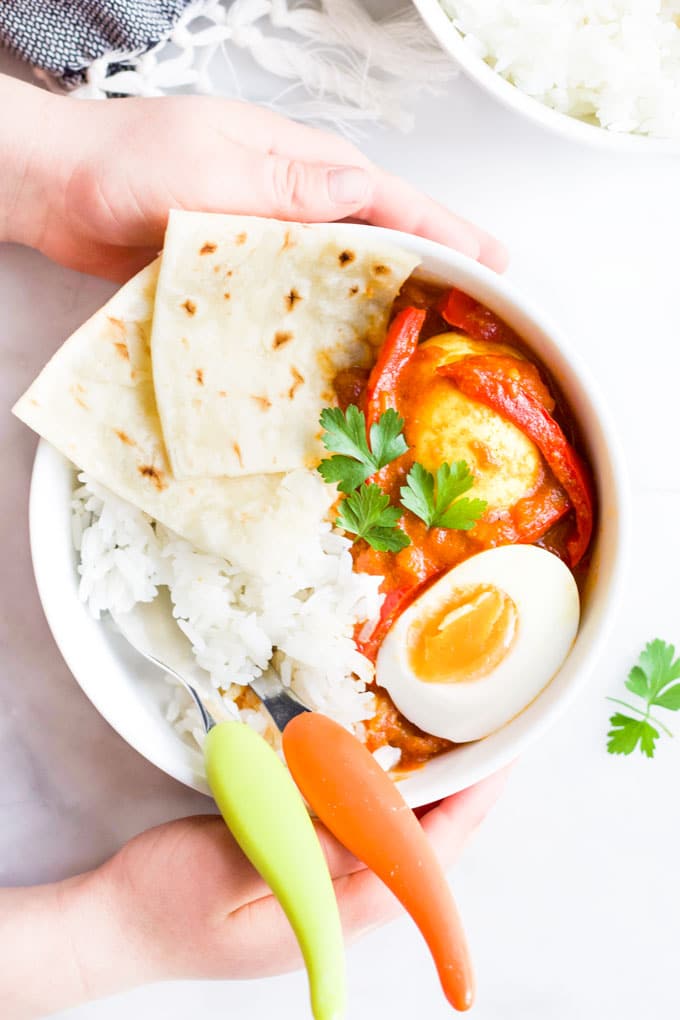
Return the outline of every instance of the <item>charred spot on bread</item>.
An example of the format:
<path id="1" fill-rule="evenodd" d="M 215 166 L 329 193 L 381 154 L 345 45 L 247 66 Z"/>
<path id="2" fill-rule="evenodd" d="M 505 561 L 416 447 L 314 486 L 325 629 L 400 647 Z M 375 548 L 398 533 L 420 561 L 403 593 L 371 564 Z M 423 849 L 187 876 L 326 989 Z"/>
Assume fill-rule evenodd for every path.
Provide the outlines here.
<path id="1" fill-rule="evenodd" d="M 76 403 L 82 408 L 86 410 L 90 409 L 88 404 L 85 401 L 82 396 L 85 392 L 84 388 L 81 384 L 77 383 L 71 387 L 71 393 Z"/>
<path id="2" fill-rule="evenodd" d="M 186 299 L 182 306 L 184 308 L 188 315 L 193 316 L 196 311 L 196 305 L 191 299 Z"/>
<path id="3" fill-rule="evenodd" d="M 107 316 L 108 321 L 115 331 L 123 337 L 124 337 L 126 333 L 126 329 L 125 322 L 119 318 L 111 316 Z"/>
<path id="4" fill-rule="evenodd" d="M 294 381 L 288 392 L 289 399 L 293 399 L 298 389 L 304 382 L 304 377 L 293 365 L 291 368 L 291 372 Z"/>
<path id="5" fill-rule="evenodd" d="M 293 333 L 288 331 L 277 331 L 274 337 L 272 347 L 275 350 L 290 342 L 293 338 Z"/>
<path id="6" fill-rule="evenodd" d="M 204 374 L 202 369 L 199 368 L 195 370 L 195 375 L 197 384 L 203 386 L 204 384 Z"/>
<path id="7" fill-rule="evenodd" d="M 391 269 L 387 266 L 383 264 L 377 264 L 372 267 L 373 275 L 379 276 L 383 276 L 391 274 Z"/>
<path id="8" fill-rule="evenodd" d="M 204 255 L 214 253 L 217 249 L 217 244 L 213 242 L 208 241 L 204 243 L 199 252 L 200 255 Z"/>
<path id="9" fill-rule="evenodd" d="M 298 291 L 293 287 L 286 296 L 285 299 L 286 305 L 289 311 L 293 310 L 298 302 L 302 300 L 302 298 Z"/>
<path id="10" fill-rule="evenodd" d="M 349 288 L 349 292 L 348 293 L 350 297 L 354 296 L 359 292 L 359 288 L 358 285 L 354 285 Z"/>
<path id="11" fill-rule="evenodd" d="M 284 236 L 283 245 L 282 243 L 281 250 L 282 252 L 290 249 L 296 246 L 296 242 L 292 239 L 290 230 L 287 230 Z"/>
<path id="12" fill-rule="evenodd" d="M 338 261 L 341 266 L 344 267 L 354 261 L 356 257 L 354 253 L 350 250 L 344 249 L 338 256 Z"/>
<path id="13" fill-rule="evenodd" d="M 268 397 L 261 395 L 252 395 L 251 398 L 260 408 L 262 411 L 266 411 L 270 409 L 272 405 L 272 401 Z"/>
<path id="14" fill-rule="evenodd" d="M 166 484 L 164 481 L 162 472 L 152 465 L 142 465 L 138 467 L 138 471 L 141 476 L 150 480 L 159 492 L 166 488 Z"/>

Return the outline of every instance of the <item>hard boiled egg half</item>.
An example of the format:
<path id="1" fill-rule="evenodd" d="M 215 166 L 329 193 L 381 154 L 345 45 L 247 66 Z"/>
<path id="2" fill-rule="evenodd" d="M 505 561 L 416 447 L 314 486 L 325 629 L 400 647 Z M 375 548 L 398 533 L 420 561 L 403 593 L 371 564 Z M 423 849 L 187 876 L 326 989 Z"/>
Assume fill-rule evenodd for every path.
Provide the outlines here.
<path id="1" fill-rule="evenodd" d="M 557 556 L 532 545 L 511 545 L 487 550 L 464 561 L 438 580 L 401 615 L 383 642 L 377 661 L 377 682 L 386 688 L 398 710 L 421 730 L 457 743 L 481 739 L 513 719 L 538 696 L 562 666 L 576 635 L 579 622 L 579 593 L 572 573 Z"/>

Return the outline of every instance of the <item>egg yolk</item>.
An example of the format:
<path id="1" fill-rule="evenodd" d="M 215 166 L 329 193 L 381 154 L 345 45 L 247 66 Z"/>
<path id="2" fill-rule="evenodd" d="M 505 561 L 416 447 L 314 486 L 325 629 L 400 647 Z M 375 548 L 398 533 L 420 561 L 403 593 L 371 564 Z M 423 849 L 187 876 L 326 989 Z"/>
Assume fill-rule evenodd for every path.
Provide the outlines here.
<path id="1" fill-rule="evenodd" d="M 492 584 L 465 585 L 454 589 L 446 603 L 413 623 L 407 634 L 407 651 L 410 665 L 418 680 L 435 683 L 452 683 L 478 680 L 488 675 L 504 658 L 511 646 L 517 632 L 519 615 L 516 605 L 507 593 Z"/>

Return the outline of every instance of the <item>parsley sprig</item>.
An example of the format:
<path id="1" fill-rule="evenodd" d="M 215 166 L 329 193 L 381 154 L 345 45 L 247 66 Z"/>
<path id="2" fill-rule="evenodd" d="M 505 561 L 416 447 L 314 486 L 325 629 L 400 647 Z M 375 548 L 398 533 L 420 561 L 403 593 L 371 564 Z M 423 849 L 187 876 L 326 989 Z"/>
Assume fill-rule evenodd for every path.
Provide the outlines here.
<path id="1" fill-rule="evenodd" d="M 658 719 L 651 715 L 653 706 L 675 712 L 680 709 L 680 683 L 675 683 L 680 677 L 680 657 L 675 658 L 675 647 L 659 639 L 655 639 L 647 644 L 636 665 L 632 667 L 625 685 L 628 690 L 642 701 L 644 708 L 611 696 L 607 699 L 636 713 L 636 717 L 617 712 L 610 719 L 611 729 L 608 733 L 608 753 L 629 755 L 639 746 L 641 752 L 651 759 L 654 755 L 660 729 L 672 737 L 672 732 Z"/>
<path id="2" fill-rule="evenodd" d="M 323 409 L 320 419 L 323 446 L 333 455 L 320 463 L 318 470 L 328 484 L 335 483 L 346 498 L 340 504 L 336 524 L 378 550 L 396 552 L 410 544 L 410 537 L 397 525 L 405 507 L 423 520 L 428 527 L 470 530 L 488 506 L 484 500 L 461 498 L 473 485 L 474 478 L 465 462 L 443 463 L 434 475 L 418 463 L 413 464 L 401 490 L 401 506 L 391 506 L 389 497 L 380 486 L 367 480 L 408 450 L 403 431 L 404 421 L 393 408 L 386 410 L 367 432 L 365 414 L 355 405 L 349 405 L 346 411 L 336 408 Z"/>
<path id="3" fill-rule="evenodd" d="M 400 508 L 391 506 L 388 495 L 375 483 L 363 485 L 340 503 L 336 524 L 346 531 L 366 540 L 373 548 L 382 551 L 396 552 L 411 544 L 407 534 L 396 525 L 402 514 Z"/>
<path id="4" fill-rule="evenodd" d="M 356 405 L 349 405 L 345 413 L 339 408 L 326 408 L 321 412 L 320 423 L 324 431 L 322 442 L 328 451 L 334 452 L 334 456 L 321 462 L 318 469 L 326 483 L 337 483 L 340 491 L 349 494 L 359 487 L 365 480 L 408 450 L 402 431 L 404 422 L 394 409 L 385 410 L 378 422 L 372 425 L 369 432 L 370 448 L 368 443 L 365 416 Z"/>
<path id="5" fill-rule="evenodd" d="M 417 462 L 413 465 L 400 492 L 402 504 L 425 522 L 428 528 L 435 527 L 463 530 L 470 530 L 486 510 L 487 504 L 485 500 L 461 498 L 474 484 L 474 477 L 465 460 L 451 463 L 442 463 L 434 475 Z"/>

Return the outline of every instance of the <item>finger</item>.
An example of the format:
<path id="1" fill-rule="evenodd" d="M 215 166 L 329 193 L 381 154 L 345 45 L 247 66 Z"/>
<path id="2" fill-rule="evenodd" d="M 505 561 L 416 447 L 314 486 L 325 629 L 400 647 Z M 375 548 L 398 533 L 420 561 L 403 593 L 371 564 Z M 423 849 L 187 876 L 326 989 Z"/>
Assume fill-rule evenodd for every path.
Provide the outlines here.
<path id="1" fill-rule="evenodd" d="M 239 145 L 243 138 L 238 128 L 244 117 L 248 117 L 248 145 L 254 149 L 307 163 L 345 165 L 365 168 L 372 171 L 374 182 L 374 208 L 362 217 L 369 222 L 429 238 L 462 251 L 499 273 L 507 269 L 508 253 L 504 246 L 493 236 L 462 219 L 403 181 L 373 166 L 365 155 L 349 141 L 336 134 L 303 125 L 266 109 L 231 101 L 225 117 L 225 134 Z"/>
<path id="2" fill-rule="evenodd" d="M 333 879 L 340 878 L 366 869 L 366 865 L 356 857 L 334 837 L 322 823 L 317 820 L 313 823 L 327 861 L 330 874 Z"/>
<path id="3" fill-rule="evenodd" d="M 457 860 L 466 844 L 500 796 L 506 785 L 510 770 L 509 766 L 477 784 L 443 800 L 421 819 L 421 824 L 432 844 L 444 868 L 449 868 Z"/>
<path id="4" fill-rule="evenodd" d="M 261 900 L 270 896 L 271 890 L 256 870 L 249 865 L 243 856 L 239 862 L 231 853 L 232 867 L 237 869 L 233 875 L 237 880 L 230 883 L 232 902 L 237 910 L 256 900 Z M 332 880 L 364 870 L 366 866 L 345 848 L 317 819 L 314 825 Z M 233 838 L 219 818 L 214 820 L 217 827 L 221 825 L 222 833 L 217 836 L 223 842 L 233 842 Z"/>
<path id="5" fill-rule="evenodd" d="M 309 163 L 370 167 L 370 161 L 359 149 L 345 138 L 335 133 L 311 127 L 288 118 L 265 108 L 238 101 L 224 101 L 223 134 L 231 141 L 242 145 L 244 136 L 243 125 L 247 122 L 247 143 L 249 147 L 266 154 L 275 154 Z"/>
<path id="6" fill-rule="evenodd" d="M 446 869 L 453 864 L 469 839 L 498 798 L 506 783 L 508 770 L 503 770 L 484 781 L 442 801 L 421 818 L 421 824 Z M 354 902 L 360 890 L 364 890 L 366 903 L 380 902 L 384 908 L 375 923 L 380 925 L 387 916 L 384 912 L 388 904 L 392 912 L 396 901 L 374 875 L 377 886 L 366 878 L 358 879 L 359 874 L 369 874 L 365 865 L 347 850 L 320 822 L 315 821 L 315 829 L 325 855 L 331 877 L 336 881 L 336 891 L 348 897 L 346 926 L 349 933 L 356 926 L 353 918 Z M 252 901 L 263 901 L 268 897 L 269 888 L 254 870 L 248 869 L 248 873 L 240 873 L 236 900 L 237 910 L 252 905 Z M 355 882 L 345 881 L 356 878 Z"/>
<path id="7" fill-rule="evenodd" d="M 245 904 L 230 913 L 226 920 L 216 931 L 218 940 L 206 956 L 204 977 L 225 977 L 224 962 L 226 954 L 221 951 L 221 942 L 224 938 L 234 949 L 228 954 L 230 973 L 236 973 L 243 978 L 272 975 L 301 967 L 302 959 L 295 935 L 278 901 L 269 895 Z M 401 908 L 399 903 L 374 873 L 365 869 L 352 875 L 343 876 L 333 881 L 344 935 L 348 941 L 353 941 L 365 932 L 399 916 Z"/>
<path id="8" fill-rule="evenodd" d="M 259 900 L 245 904 L 229 915 L 229 926 L 236 926 L 240 953 L 239 966 L 245 969 L 244 977 L 255 953 L 260 963 L 266 957 L 272 973 L 299 967 L 301 962 L 294 936 L 278 903 L 270 896 L 263 895 Z M 486 780 L 443 801 L 422 819 L 422 824 L 444 866 L 452 864 L 497 799 L 505 785 L 508 770 L 504 770 Z M 335 878 L 334 885 L 345 938 L 353 941 L 399 916 L 402 911 L 401 905 L 378 877 L 371 871 L 360 866 L 357 861 L 357 869 Z M 333 838 L 322 829 L 335 851 Z M 266 947 L 261 942 L 266 932 Z"/>
<path id="9" fill-rule="evenodd" d="M 273 153 L 263 153 L 244 146 L 230 145 L 228 156 L 228 179 L 205 180 L 192 179 L 185 191 L 173 193 L 173 202 L 159 202 L 156 196 L 155 220 L 167 215 L 168 204 L 188 209 L 201 209 L 207 211 L 223 211 L 227 208 L 231 214 L 252 215 L 277 218 L 284 221 L 329 222 L 355 215 L 366 203 L 370 195 L 371 181 L 368 171 L 360 167 L 336 165 L 330 162 L 314 163 Z M 171 194 L 168 184 L 166 194 Z"/>
<path id="10" fill-rule="evenodd" d="M 248 202 L 251 210 L 260 210 L 260 215 L 267 215 L 286 220 L 299 220 L 305 222 L 321 222 L 338 220 L 352 215 L 362 208 L 368 198 L 371 184 L 367 171 L 360 167 L 336 166 L 305 162 L 276 154 L 270 154 L 264 157 L 255 155 L 253 170 L 259 194 L 254 205 L 252 197 Z"/>
<path id="11" fill-rule="evenodd" d="M 502 271 L 507 264 L 508 256 L 502 243 L 486 232 L 463 219 L 419 191 L 407 182 L 376 167 L 371 167 L 372 185 L 370 199 L 360 213 L 361 218 L 372 224 L 399 230 L 439 242 L 457 250 L 497 271 Z"/>
<path id="12" fill-rule="evenodd" d="M 499 773 L 487 780 L 444 800 L 421 819 L 422 826 L 444 866 L 448 867 L 457 859 L 466 843 L 498 798 L 506 783 L 506 773 Z M 372 872 L 366 871 L 346 876 L 335 882 L 335 886 L 346 936 L 352 941 L 398 916 L 402 909 L 397 900 Z"/>

